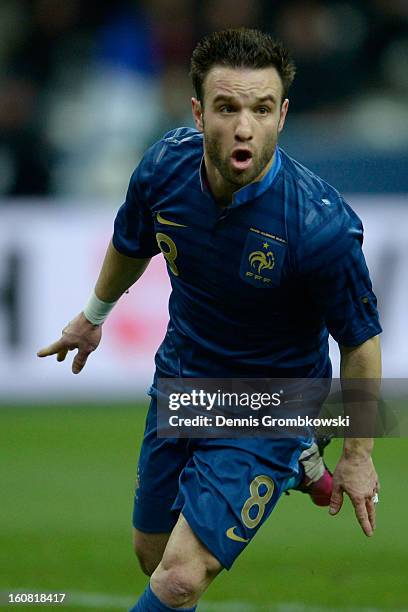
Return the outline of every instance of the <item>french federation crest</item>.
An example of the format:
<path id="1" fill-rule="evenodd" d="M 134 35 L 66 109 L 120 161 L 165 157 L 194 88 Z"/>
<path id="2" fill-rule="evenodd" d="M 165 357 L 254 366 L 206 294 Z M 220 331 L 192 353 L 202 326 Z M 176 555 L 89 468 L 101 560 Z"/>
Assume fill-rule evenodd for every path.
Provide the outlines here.
<path id="1" fill-rule="evenodd" d="M 262 288 L 273 287 L 279 285 L 281 274 L 282 265 L 286 249 L 286 241 L 266 233 L 251 228 L 248 234 L 244 250 L 241 261 L 240 274 L 242 279 L 257 287 Z"/>
<path id="2" fill-rule="evenodd" d="M 275 262 L 275 258 L 273 252 L 269 250 L 268 252 L 258 251 L 253 252 L 249 256 L 249 261 L 251 268 L 253 268 L 260 274 L 263 269 L 273 269 Z M 264 243 L 263 247 L 266 249 L 270 246 Z"/>

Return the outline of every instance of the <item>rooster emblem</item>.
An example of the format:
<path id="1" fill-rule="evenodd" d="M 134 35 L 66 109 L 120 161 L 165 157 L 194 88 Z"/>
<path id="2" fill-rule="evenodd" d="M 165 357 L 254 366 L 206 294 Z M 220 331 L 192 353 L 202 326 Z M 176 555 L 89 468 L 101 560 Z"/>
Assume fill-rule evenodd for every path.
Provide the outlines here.
<path id="1" fill-rule="evenodd" d="M 275 262 L 275 258 L 273 252 L 269 251 L 265 253 L 261 251 L 253 251 L 249 256 L 249 262 L 252 268 L 256 268 L 259 275 L 263 269 L 273 269 Z"/>

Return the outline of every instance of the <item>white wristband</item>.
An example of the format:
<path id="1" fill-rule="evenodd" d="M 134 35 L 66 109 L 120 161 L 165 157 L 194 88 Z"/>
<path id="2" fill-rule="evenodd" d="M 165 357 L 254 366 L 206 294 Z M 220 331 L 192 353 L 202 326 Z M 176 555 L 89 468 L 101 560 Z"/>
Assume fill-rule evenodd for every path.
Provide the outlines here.
<path id="1" fill-rule="evenodd" d="M 96 295 L 93 290 L 83 311 L 84 315 L 88 321 L 95 325 L 99 325 L 103 323 L 114 306 L 117 302 L 117 300 L 113 302 L 107 302 L 100 300 Z"/>

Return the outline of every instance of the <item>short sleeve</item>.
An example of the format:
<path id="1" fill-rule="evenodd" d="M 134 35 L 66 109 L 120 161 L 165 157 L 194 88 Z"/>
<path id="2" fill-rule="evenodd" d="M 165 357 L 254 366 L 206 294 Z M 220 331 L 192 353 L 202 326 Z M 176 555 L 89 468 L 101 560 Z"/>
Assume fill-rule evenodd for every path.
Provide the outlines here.
<path id="1" fill-rule="evenodd" d="M 148 203 L 153 178 L 148 159 L 146 155 L 133 173 L 129 185 L 125 201 L 118 211 L 114 224 L 114 231 L 112 242 L 116 250 L 127 256 L 137 258 L 150 258 L 160 252 L 155 237 L 153 218 Z"/>
<path id="2" fill-rule="evenodd" d="M 359 218 L 346 203 L 342 201 L 343 207 L 341 212 L 324 225 L 307 241 L 308 246 L 304 252 L 308 294 L 314 306 L 323 319 L 329 332 L 338 343 L 347 346 L 357 346 L 382 331 L 377 310 L 377 299 L 373 292 L 371 280 L 362 249 L 363 235 L 363 227 Z"/>

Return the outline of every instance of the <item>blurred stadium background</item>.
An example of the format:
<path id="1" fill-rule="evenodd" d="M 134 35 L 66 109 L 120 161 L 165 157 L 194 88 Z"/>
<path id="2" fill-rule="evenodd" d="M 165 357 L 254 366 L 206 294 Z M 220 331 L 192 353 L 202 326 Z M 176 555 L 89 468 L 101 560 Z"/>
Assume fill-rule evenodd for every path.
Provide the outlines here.
<path id="1" fill-rule="evenodd" d="M 92 286 L 112 231 L 113 213 L 123 200 L 129 177 L 146 147 L 169 128 L 191 124 L 188 60 L 196 41 L 211 30 L 243 25 L 260 27 L 283 39 L 291 49 L 298 67 L 287 125 L 281 143 L 288 152 L 340 189 L 363 219 L 366 230 L 365 251 L 380 304 L 383 326 L 384 369 L 386 377 L 406 377 L 408 360 L 407 306 L 408 302 L 408 0 L 116 0 L 0 0 L 0 473 L 0 592 L 23 590 L 68 592 L 70 610 L 126 610 L 146 583 L 131 553 L 129 528 L 133 483 L 147 400 L 144 393 L 152 374 L 154 353 L 166 327 L 169 286 L 161 259 L 155 258 L 143 279 L 118 306 L 105 326 L 103 343 L 80 376 L 74 379 L 67 364 L 36 360 L 35 350 L 56 338 L 65 322 L 80 310 Z M 406 440 L 378 440 L 375 456 L 383 487 L 376 536 L 368 541 L 359 533 L 349 503 L 335 520 L 298 494 L 286 498 L 231 572 L 217 579 L 200 608 L 204 612 L 267 612 L 408 610 L 408 566 Z M 328 454 L 332 465 L 341 447 L 336 441 Z M 338 369 L 338 354 L 333 346 L 333 361 Z"/>

